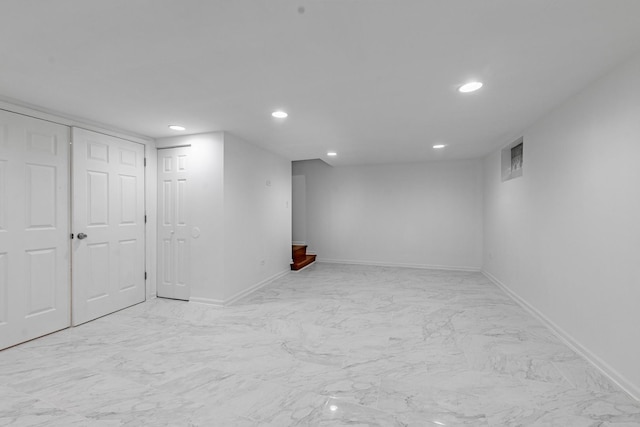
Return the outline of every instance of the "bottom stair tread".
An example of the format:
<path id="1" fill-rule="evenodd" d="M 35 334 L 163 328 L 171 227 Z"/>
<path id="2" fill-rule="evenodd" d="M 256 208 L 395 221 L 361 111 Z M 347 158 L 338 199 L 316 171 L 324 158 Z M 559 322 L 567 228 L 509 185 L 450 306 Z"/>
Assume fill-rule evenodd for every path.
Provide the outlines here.
<path id="1" fill-rule="evenodd" d="M 316 255 L 309 255 L 307 254 L 303 260 L 295 261 L 295 262 L 291 264 L 291 269 L 295 271 L 299 270 L 312 263 L 316 260 Z"/>

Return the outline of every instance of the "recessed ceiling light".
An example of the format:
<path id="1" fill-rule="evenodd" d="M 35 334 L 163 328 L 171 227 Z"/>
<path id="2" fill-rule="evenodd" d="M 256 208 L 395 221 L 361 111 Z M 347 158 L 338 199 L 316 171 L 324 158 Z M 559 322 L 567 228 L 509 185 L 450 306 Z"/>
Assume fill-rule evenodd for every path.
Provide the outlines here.
<path id="1" fill-rule="evenodd" d="M 445 145 L 443 144 L 436 144 L 438 145 L 433 145 L 433 148 L 436 149 L 441 149 L 445 147 Z"/>
<path id="2" fill-rule="evenodd" d="M 475 91 L 479 89 L 483 86 L 483 82 L 473 81 L 475 82 L 470 82 L 463 85 L 459 88 L 459 92 L 466 93 Z"/>
<path id="3" fill-rule="evenodd" d="M 327 151 L 327 156 L 337 156 L 337 153 L 332 151 L 328 152 Z"/>
<path id="4" fill-rule="evenodd" d="M 173 130 L 179 131 L 183 131 L 187 129 L 186 128 L 182 126 L 178 125 L 169 125 L 168 127 Z"/>
<path id="5" fill-rule="evenodd" d="M 272 113 L 272 116 L 275 118 L 284 118 L 288 117 L 288 114 L 286 112 L 282 111 L 276 111 Z"/>

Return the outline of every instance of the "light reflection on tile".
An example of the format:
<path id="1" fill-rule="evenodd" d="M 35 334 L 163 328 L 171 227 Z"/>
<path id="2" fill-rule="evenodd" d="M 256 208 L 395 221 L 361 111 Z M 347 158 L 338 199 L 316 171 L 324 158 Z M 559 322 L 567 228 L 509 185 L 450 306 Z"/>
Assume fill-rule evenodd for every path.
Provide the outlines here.
<path id="1" fill-rule="evenodd" d="M 566 426 L 607 425 L 625 426 L 640 425 L 640 403 L 633 401 L 479 273 L 318 264 L 301 272 L 286 276 L 228 308 L 156 299 L 79 326 L 0 352 L 0 425 L 21 426 L 256 426 L 424 426 L 467 425 L 478 426 L 543 425 Z"/>

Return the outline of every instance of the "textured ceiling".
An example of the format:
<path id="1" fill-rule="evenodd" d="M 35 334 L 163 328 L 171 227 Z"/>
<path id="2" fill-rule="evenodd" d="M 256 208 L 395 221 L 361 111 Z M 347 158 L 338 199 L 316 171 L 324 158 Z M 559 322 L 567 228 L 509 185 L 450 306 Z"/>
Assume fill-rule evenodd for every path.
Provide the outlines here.
<path id="1" fill-rule="evenodd" d="M 0 97 L 156 138 L 176 135 L 167 124 L 184 124 L 188 134 L 223 130 L 295 160 L 324 157 L 328 149 L 339 152 L 332 164 L 382 163 L 479 157 L 517 138 L 528 125 L 640 49 L 640 1 L 634 0 L 316 0 L 285 1 L 203 0 L 1 0 L 0 5 Z M 456 87 L 471 79 L 483 80 L 485 87 L 473 94 L 459 94 Z M 289 119 L 275 120 L 269 114 L 276 109 L 289 111 Z M 430 147 L 439 142 L 448 146 L 437 152 Z"/>

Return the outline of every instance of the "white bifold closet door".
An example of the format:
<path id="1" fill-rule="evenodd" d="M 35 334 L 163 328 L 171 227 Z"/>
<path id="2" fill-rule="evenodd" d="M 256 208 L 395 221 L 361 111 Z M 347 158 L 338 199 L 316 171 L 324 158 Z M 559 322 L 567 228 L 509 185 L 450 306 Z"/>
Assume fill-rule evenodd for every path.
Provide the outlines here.
<path id="1" fill-rule="evenodd" d="M 69 127 L 17 114 L 0 111 L 0 349 L 5 348 L 70 326 L 70 284 L 69 275 L 70 265 L 69 232 Z"/>
<path id="2" fill-rule="evenodd" d="M 171 299 L 189 300 L 190 294 L 189 272 L 190 268 L 190 236 L 187 204 L 188 196 L 188 154 L 191 147 L 180 147 L 167 149 L 158 149 L 158 249 L 157 296 Z"/>
<path id="3" fill-rule="evenodd" d="M 78 128 L 72 128 L 73 148 L 73 165 L 72 180 L 74 199 L 72 205 L 72 231 L 74 235 L 72 242 L 73 259 L 72 270 L 72 323 L 77 325 L 141 302 L 145 301 L 144 145 Z"/>

